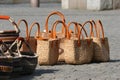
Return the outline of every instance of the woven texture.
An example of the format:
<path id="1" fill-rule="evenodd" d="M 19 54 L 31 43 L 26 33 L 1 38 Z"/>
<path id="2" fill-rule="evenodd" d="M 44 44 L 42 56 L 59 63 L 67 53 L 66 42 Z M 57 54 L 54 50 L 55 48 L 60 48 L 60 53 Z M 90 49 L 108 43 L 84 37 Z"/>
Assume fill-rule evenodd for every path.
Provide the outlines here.
<path id="1" fill-rule="evenodd" d="M 39 57 L 38 56 L 38 61 L 39 65 L 52 65 L 57 63 L 58 57 L 59 53 L 58 55 L 59 47 L 59 40 L 48 40 L 50 41 L 37 40 L 37 54 Z"/>
<path id="2" fill-rule="evenodd" d="M 79 64 L 90 63 L 92 59 L 93 53 L 93 43 L 92 42 L 88 45 L 87 41 L 89 40 L 81 40 L 81 44 L 82 45 L 78 46 L 78 40 L 67 40 L 66 38 L 65 42 L 64 46 L 65 45 L 64 51 L 65 55 L 65 62 L 71 64 Z"/>

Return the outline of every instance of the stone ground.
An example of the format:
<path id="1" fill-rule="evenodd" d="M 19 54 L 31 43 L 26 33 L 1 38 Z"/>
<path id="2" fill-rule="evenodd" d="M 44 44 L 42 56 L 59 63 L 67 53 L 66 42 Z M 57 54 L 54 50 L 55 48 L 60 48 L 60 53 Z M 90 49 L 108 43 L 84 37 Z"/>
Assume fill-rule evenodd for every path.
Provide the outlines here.
<path id="1" fill-rule="evenodd" d="M 120 10 L 116 10 L 98 11 L 93 11 L 75 10 L 67 10 L 61 9 L 61 7 L 59 3 L 51 3 L 47 4 L 39 4 L 42 6 L 39 8 L 31 8 L 29 4 L 25 4 L 5 5 L 7 4 L 1 5 L 0 3 L 0 14 L 9 15 L 17 22 L 18 20 L 23 18 L 27 20 L 29 24 L 29 25 L 34 21 L 36 21 L 40 23 L 41 27 L 42 30 L 45 23 L 46 16 L 52 11 L 56 11 L 56 10 L 61 12 L 65 15 L 67 23 L 69 21 L 76 21 L 82 23 L 86 21 L 87 20 L 93 19 L 95 20 L 99 19 L 102 20 L 104 27 L 105 31 L 105 35 L 109 38 L 110 52 L 111 61 L 106 63 L 96 63 L 80 65 L 76 65 L 60 64 L 52 66 L 40 66 L 38 65 L 35 71 L 32 75 L 22 76 L 15 78 L 9 79 L 12 80 L 120 80 L 120 36 Z M 7 27 L 0 27 L 0 29 L 11 29 L 11 27 L 8 27 L 7 23 L 6 22 L 2 22 L 2 24 L 0 24 L 0 26 L 4 25 Z M 25 28 L 20 27 L 21 31 L 21 36 L 25 36 Z M 55 17 L 53 18 L 54 17 L 50 18 L 50 22 L 52 22 L 57 19 Z M 34 33 L 35 29 L 33 29 L 33 31 Z M 33 36 L 33 32 L 32 34 Z"/>

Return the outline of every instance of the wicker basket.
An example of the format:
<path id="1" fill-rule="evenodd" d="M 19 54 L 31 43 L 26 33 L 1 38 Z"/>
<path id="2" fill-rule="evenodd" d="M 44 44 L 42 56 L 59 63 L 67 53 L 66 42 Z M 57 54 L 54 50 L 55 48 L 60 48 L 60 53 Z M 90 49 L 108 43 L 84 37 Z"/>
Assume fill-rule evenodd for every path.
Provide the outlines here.
<path id="1" fill-rule="evenodd" d="M 67 39 L 66 37 L 64 47 L 64 51 L 65 55 L 64 53 L 65 62 L 69 64 L 83 64 L 90 63 L 92 59 L 93 55 L 93 46 L 92 39 L 90 38 L 86 35 L 85 34 L 86 38 L 85 39 L 83 35 L 82 37 L 84 38 L 80 39 L 81 37 L 81 33 L 84 34 L 82 32 L 84 27 L 82 25 L 75 23 L 73 24 L 76 24 L 78 27 L 78 33 L 76 38 L 76 36 L 72 38 L 71 37 L 69 31 L 69 26 L 68 29 Z M 82 27 L 80 30 L 80 25 Z"/>
<path id="2" fill-rule="evenodd" d="M 106 62 L 110 60 L 110 54 L 109 47 L 108 38 L 104 36 L 104 31 L 102 23 L 99 19 L 97 22 L 96 24 L 96 22 L 92 20 L 92 22 L 94 25 L 95 32 L 93 32 L 92 36 L 94 45 L 94 51 L 93 62 Z M 100 37 L 100 31 L 102 33 L 102 37 Z M 96 33 L 96 37 L 94 36 L 95 34 L 94 33 Z"/>
<path id="3" fill-rule="evenodd" d="M 49 36 L 50 37 L 52 37 L 47 39 L 45 38 L 44 40 L 44 37 L 39 38 L 41 37 L 37 38 L 37 53 L 39 57 L 38 56 L 38 61 L 40 65 L 52 65 L 56 64 L 58 60 L 59 52 L 60 39 L 58 37 L 57 39 L 56 31 L 57 30 L 55 30 L 58 23 L 62 23 L 65 27 L 65 25 L 63 21 L 56 21 L 53 25 L 51 32 Z"/>
<path id="4" fill-rule="evenodd" d="M 37 57 L 31 49 L 29 45 L 23 38 L 19 37 L 19 39 L 18 37 L 12 45 L 11 48 L 15 45 L 17 45 L 17 47 L 16 51 L 13 51 L 15 57 L 19 56 L 17 57 L 21 58 L 18 62 L 20 63 L 18 65 L 20 69 L 21 70 L 15 72 L 18 72 L 20 74 L 29 74 L 33 73 L 36 67 L 37 63 Z M 21 51 L 20 50 L 20 49 L 23 43 L 26 44 L 27 48 L 28 46 L 29 52 Z M 22 71 L 21 69 L 22 66 Z"/>
<path id="5" fill-rule="evenodd" d="M 0 80 L 8 80 L 9 79 L 11 74 L 13 70 L 13 64 L 12 66 L 13 62 L 13 58 L 10 56 L 10 52 L 8 51 L 4 52 L 2 48 L 3 45 L 5 49 L 6 48 L 7 48 L 6 51 L 8 49 L 5 43 L 3 43 L 0 39 Z"/>

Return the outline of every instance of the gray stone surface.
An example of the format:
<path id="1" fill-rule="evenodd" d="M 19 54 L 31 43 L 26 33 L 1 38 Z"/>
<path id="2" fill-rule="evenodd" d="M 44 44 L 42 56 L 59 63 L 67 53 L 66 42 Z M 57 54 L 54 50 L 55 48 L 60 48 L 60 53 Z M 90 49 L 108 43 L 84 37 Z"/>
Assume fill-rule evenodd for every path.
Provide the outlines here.
<path id="1" fill-rule="evenodd" d="M 119 9 L 120 7 L 120 0 L 113 0 L 113 9 Z"/>
<path id="2" fill-rule="evenodd" d="M 101 10 L 108 9 L 112 9 L 112 0 L 87 0 L 87 9 L 90 10 Z"/>
<path id="3" fill-rule="evenodd" d="M 29 25 L 34 21 L 36 21 L 40 23 L 41 27 L 42 30 L 45 23 L 46 16 L 52 11 L 56 11 L 56 10 L 60 11 L 65 15 L 67 23 L 69 21 L 76 21 L 82 23 L 86 21 L 91 19 L 98 20 L 98 19 L 102 20 L 104 27 L 105 31 L 105 35 L 108 37 L 110 46 L 110 53 L 111 61 L 106 63 L 96 63 L 80 65 L 76 65 L 60 64 L 52 66 L 40 66 L 38 65 L 35 71 L 32 75 L 25 75 L 15 78 L 9 79 L 12 80 L 120 80 L 120 10 L 101 11 L 93 11 L 75 10 L 62 10 L 60 4 L 41 4 L 41 7 L 39 8 L 31 8 L 30 9 L 29 4 L 20 4 L 18 5 L 0 5 L 0 14 L 9 15 L 14 18 L 14 19 L 17 23 L 18 19 L 20 19 L 24 18 L 28 21 Z M 1 23 L 0 24 L 0 28 L 1 30 L 5 29 L 10 29 L 13 28 L 8 26 L 11 26 L 7 24 L 6 21 Z M 25 29 L 22 25 L 20 28 L 22 32 L 21 31 L 21 36 L 25 36 Z M 52 22 L 57 19 L 55 17 L 51 17 L 50 20 L 50 22 Z M 35 30 L 36 29 L 33 29 L 32 36 Z M 3 24 L 6 27 L 2 27 Z M 49 24 L 50 26 L 50 23 Z M 59 31 L 59 28 L 58 29 Z"/>

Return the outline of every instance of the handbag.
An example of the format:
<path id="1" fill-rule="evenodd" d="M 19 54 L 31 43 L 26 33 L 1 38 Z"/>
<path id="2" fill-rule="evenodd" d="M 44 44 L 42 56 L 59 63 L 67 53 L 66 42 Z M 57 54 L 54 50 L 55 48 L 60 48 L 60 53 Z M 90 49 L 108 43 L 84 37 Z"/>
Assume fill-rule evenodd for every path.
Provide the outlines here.
<path id="1" fill-rule="evenodd" d="M 72 23 L 76 25 L 78 32 L 76 36 L 72 38 L 71 38 L 69 30 L 69 26 L 68 28 L 68 32 L 66 33 L 68 33 L 66 38 L 65 41 L 64 47 L 64 51 L 65 55 L 64 53 L 65 62 L 69 64 L 86 64 L 91 62 L 93 55 L 93 45 L 91 37 L 90 39 L 86 34 L 85 36 L 81 34 L 83 34 L 83 29 L 85 25 L 82 25 L 78 23 L 79 24 L 75 23 Z M 87 33 L 85 32 L 84 32 L 85 34 Z M 70 22 L 69 25 L 71 24 Z M 82 36 L 82 40 L 81 38 Z"/>
<path id="2" fill-rule="evenodd" d="M 37 38 L 37 49 L 38 61 L 39 65 L 52 65 L 56 64 L 58 60 L 59 52 L 60 39 L 58 38 L 57 37 L 56 32 L 57 34 L 56 29 L 56 27 L 58 23 L 63 23 L 64 25 L 64 22 L 62 21 L 56 21 L 53 25 L 52 30 L 51 28 L 51 33 L 49 33 L 49 38 L 47 39 L 45 38 L 44 40 L 44 37 L 39 38 L 41 37 Z"/>
<path id="3" fill-rule="evenodd" d="M 94 51 L 93 62 L 106 62 L 110 60 L 110 56 L 109 45 L 108 39 L 106 36 L 105 38 L 104 29 L 101 21 L 99 20 L 96 22 L 92 20 L 91 22 L 95 25 L 94 26 L 95 32 L 92 33 L 92 37 L 93 41 Z M 96 32 L 96 37 L 95 35 Z M 101 36 L 100 34 L 101 32 Z"/>

